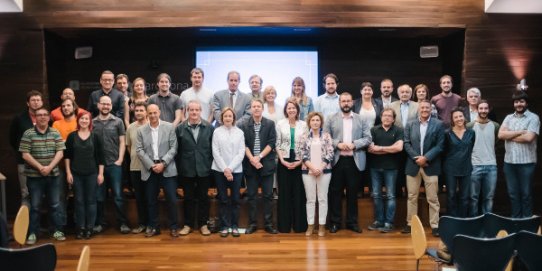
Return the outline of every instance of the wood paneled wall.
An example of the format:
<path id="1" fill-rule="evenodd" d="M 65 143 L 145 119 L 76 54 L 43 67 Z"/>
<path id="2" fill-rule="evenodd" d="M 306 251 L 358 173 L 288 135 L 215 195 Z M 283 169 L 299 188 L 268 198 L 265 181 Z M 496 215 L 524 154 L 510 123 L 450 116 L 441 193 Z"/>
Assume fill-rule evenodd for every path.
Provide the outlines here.
<path id="1" fill-rule="evenodd" d="M 90 27 L 113 28 L 219 26 L 287 26 L 335 28 L 340 27 L 385 27 L 389 28 L 408 27 L 465 27 L 465 37 L 462 82 L 456 82 L 463 91 L 472 86 L 478 86 L 499 112 L 509 112 L 512 108 L 509 96 L 520 78 L 526 78 L 530 86 L 531 108 L 538 113 L 542 112 L 541 95 L 542 75 L 542 15 L 521 15 L 483 14 L 483 0 L 463 0 L 449 1 L 427 0 L 400 0 L 386 1 L 364 0 L 339 0 L 335 1 L 313 0 L 244 1 L 238 0 L 213 1 L 137 0 L 48 0 L 26 0 L 23 14 L 0 14 L 0 90 L 4 98 L 0 100 L 0 124 L 3 131 L 0 136 L 1 169 L 8 176 L 8 188 L 11 194 L 16 194 L 16 175 L 12 152 L 7 142 L 7 124 L 13 115 L 25 109 L 24 94 L 31 89 L 41 89 L 48 93 L 48 75 L 44 65 L 44 41 L 43 28 L 85 28 Z M 14 210 L 16 204 L 10 204 L 10 210 Z M 536 176 L 541 176 L 539 167 Z"/>

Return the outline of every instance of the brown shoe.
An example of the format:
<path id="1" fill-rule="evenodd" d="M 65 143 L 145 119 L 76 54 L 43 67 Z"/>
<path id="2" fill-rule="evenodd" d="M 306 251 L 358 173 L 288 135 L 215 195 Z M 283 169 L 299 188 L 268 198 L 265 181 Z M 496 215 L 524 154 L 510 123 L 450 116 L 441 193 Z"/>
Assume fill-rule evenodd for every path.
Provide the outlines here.
<path id="1" fill-rule="evenodd" d="M 191 232 L 191 228 L 190 227 L 185 225 L 179 232 L 179 233 L 181 236 L 185 236 L 189 234 Z"/>
<path id="2" fill-rule="evenodd" d="M 325 225 L 319 225 L 318 234 L 319 237 L 324 237 L 325 235 Z"/>
<path id="3" fill-rule="evenodd" d="M 307 229 L 305 235 L 308 236 L 312 235 L 314 230 L 314 226 L 313 224 L 309 224 Z"/>
<path id="4" fill-rule="evenodd" d="M 211 234 L 211 232 L 209 230 L 207 225 L 205 225 L 201 227 L 200 230 L 201 235 L 206 236 L 212 235 Z"/>

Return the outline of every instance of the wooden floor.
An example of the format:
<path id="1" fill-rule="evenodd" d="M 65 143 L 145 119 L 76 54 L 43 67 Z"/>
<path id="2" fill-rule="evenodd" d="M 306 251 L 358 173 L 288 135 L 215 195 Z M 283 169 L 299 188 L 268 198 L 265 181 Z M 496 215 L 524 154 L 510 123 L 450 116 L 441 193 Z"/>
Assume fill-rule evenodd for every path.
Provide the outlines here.
<path id="1" fill-rule="evenodd" d="M 261 230 L 251 235 L 243 235 L 239 238 L 222 238 L 216 234 L 204 238 L 197 231 L 185 237 L 173 239 L 164 231 L 158 237 L 146 238 L 140 234 L 121 235 L 112 228 L 89 240 L 75 240 L 71 234 L 67 241 L 59 242 L 42 238 L 38 243 L 53 242 L 57 249 L 58 258 L 56 270 L 75 270 L 80 253 L 84 245 L 91 246 L 91 270 L 109 271 L 162 270 L 309 270 L 415 270 L 415 262 L 411 245 L 410 235 L 401 234 L 397 231 L 386 234 L 365 230 L 360 234 L 344 230 L 332 235 L 328 233 L 324 238 L 314 235 L 307 237 L 303 234 L 286 234 L 270 235 Z M 421 260 L 421 270 L 435 270 L 435 263 L 426 257 Z M 438 240 L 428 234 L 429 246 L 436 246 Z"/>

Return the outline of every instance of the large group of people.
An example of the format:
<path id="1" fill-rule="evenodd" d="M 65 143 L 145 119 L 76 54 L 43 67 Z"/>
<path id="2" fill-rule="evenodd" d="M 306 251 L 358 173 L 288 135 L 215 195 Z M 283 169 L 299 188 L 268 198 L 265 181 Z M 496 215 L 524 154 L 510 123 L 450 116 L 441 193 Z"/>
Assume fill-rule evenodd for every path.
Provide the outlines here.
<path id="1" fill-rule="evenodd" d="M 305 94 L 305 83 L 299 76 L 293 79 L 290 97 L 285 101 L 276 101 L 277 91 L 272 85 L 262 89 L 263 79 L 257 75 L 249 77 L 250 93 L 238 91 L 242 76 L 234 70 L 227 74 L 227 89 L 213 92 L 203 86 L 204 71 L 195 67 L 190 73 L 192 87 L 177 95 L 170 91 L 171 77 L 164 72 L 157 77 L 158 93 L 147 96 L 144 78 L 135 78 L 130 87 L 128 75 L 103 71 L 100 78 L 101 88 L 91 93 L 86 110 L 78 107 L 73 89 L 67 88 L 62 92 L 60 107 L 50 111 L 45 108 L 42 93 L 32 90 L 27 95 L 27 110 L 14 118 L 10 133 L 11 144 L 20 155 L 17 160 L 22 202 L 30 206 L 30 226 L 27 242 L 32 245 L 39 238 L 41 198 L 47 193 L 52 235 L 57 240 L 65 240 L 67 184 L 72 185 L 74 192 L 76 239 L 87 239 L 103 231 L 107 223 L 105 213 L 107 193 L 111 189 L 118 229 L 122 233 L 144 234 L 147 238 L 160 234 L 158 197 L 162 189 L 165 198 L 170 235 L 174 237 L 188 235 L 195 229 L 205 236 L 212 234 L 208 224 L 210 207 L 208 192 L 214 181 L 218 190 L 220 237 L 240 237 L 240 188 L 246 187 L 248 217 L 245 234 L 258 231 L 258 215 L 263 214 L 264 230 L 270 234 L 294 232 L 322 236 L 339 231 L 343 224 L 351 231 L 360 233 L 357 198 L 361 183 L 368 182 L 374 202 L 374 219 L 367 229 L 386 233 L 394 230 L 396 197 L 406 188 L 407 200 L 406 226 L 401 231 L 409 234 L 411 217 L 418 212 L 418 198 L 422 180 L 429 208 L 429 220 L 433 235 L 438 236 L 440 205 L 438 197 L 440 183 L 445 184 L 447 196 L 446 212 L 450 215 L 465 217 L 492 211 L 497 177 L 496 143 L 499 139 L 505 142 L 504 170 L 514 218 L 532 216 L 532 183 L 536 160 L 536 144 L 540 123 L 538 116 L 529 110 L 526 92 L 517 91 L 513 93 L 514 110 L 500 126 L 492 117 L 488 101 L 481 99 L 481 90 L 469 88 L 465 104 L 460 96 L 452 92 L 452 76 L 446 75 L 440 78 L 441 93 L 430 99 L 428 86 L 418 84 L 414 90 L 407 84 L 399 85 L 395 98 L 393 82 L 388 77 L 380 82 L 380 97 L 374 97 L 373 83 L 363 81 L 357 101 L 347 90 L 338 94 L 339 82 L 337 75 L 329 74 L 323 78 L 325 93 L 313 99 Z M 123 186 L 123 164 L 127 164 L 130 182 L 135 195 L 138 219 L 131 229 L 126 213 Z M 184 225 L 179 225 L 177 198 L 179 184 L 184 192 Z M 274 188 L 278 191 L 276 227 L 273 218 Z M 256 204 L 260 190 L 264 208 Z M 346 200 L 345 220 L 342 211 L 343 196 Z"/>

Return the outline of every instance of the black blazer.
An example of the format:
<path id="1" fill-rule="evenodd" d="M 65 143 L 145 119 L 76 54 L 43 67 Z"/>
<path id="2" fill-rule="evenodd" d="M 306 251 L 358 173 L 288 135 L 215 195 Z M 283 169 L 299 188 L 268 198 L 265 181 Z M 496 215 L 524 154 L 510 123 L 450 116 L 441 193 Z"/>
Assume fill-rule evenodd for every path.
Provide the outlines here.
<path id="1" fill-rule="evenodd" d="M 381 119 L 380 115 L 383 109 L 383 105 L 381 99 L 380 101 L 373 99 L 371 99 L 373 107 L 374 107 L 376 114 L 375 122 L 373 126 L 375 126 L 381 124 Z M 356 113 L 357 113 L 358 115 L 362 105 L 362 98 L 360 97 L 361 98 L 355 100 L 353 106 L 352 110 Z"/>
<path id="2" fill-rule="evenodd" d="M 185 177 L 206 177 L 210 175 L 211 171 L 211 165 L 213 160 L 212 153 L 212 136 L 215 128 L 208 122 L 202 119 L 199 128 L 197 144 L 193 137 L 193 134 L 187 120 L 177 126 L 176 131 L 178 150 L 176 158 L 177 162 L 177 167 L 179 175 Z"/>
<path id="3" fill-rule="evenodd" d="M 249 159 L 245 156 L 243 163 L 243 170 L 246 175 L 251 176 L 255 174 L 259 171 L 261 176 L 266 176 L 274 174 L 276 168 L 275 153 L 276 136 L 275 123 L 268 119 L 262 117 L 260 132 L 259 134 L 261 147 L 259 148 L 263 151 L 266 146 L 271 146 L 272 151 L 261 160 L 263 168 L 259 170 L 255 169 L 250 163 Z M 253 154 L 254 148 L 255 137 L 254 126 L 254 119 L 251 117 L 239 126 L 244 133 L 245 141 L 245 145 Z"/>

